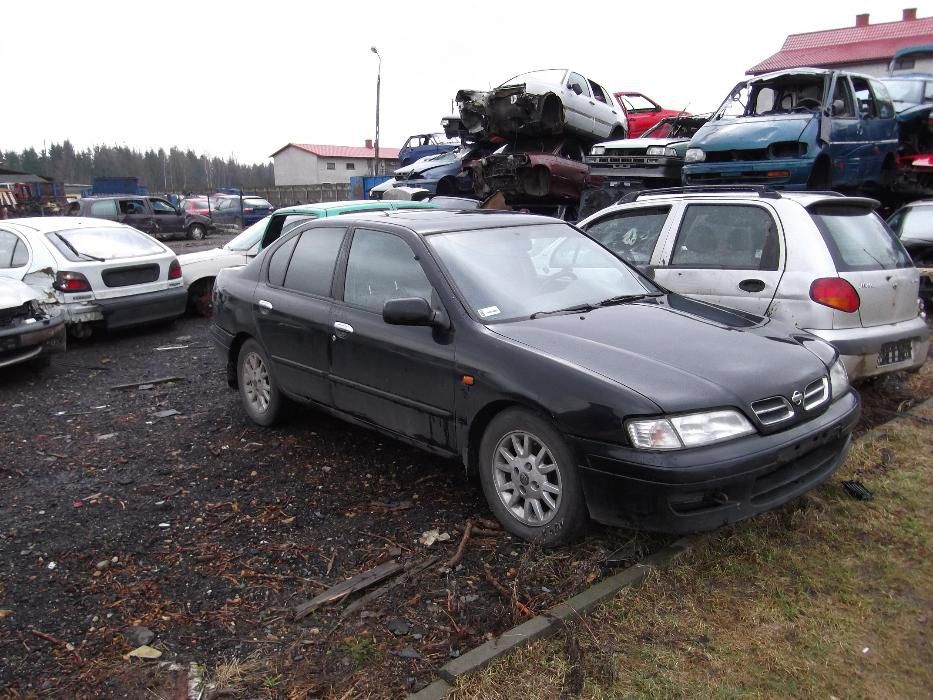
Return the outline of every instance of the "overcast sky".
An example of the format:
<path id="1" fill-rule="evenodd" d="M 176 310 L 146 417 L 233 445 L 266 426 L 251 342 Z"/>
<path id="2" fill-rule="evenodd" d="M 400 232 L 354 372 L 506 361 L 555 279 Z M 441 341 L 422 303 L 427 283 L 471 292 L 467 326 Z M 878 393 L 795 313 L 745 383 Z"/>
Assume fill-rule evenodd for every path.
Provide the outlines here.
<path id="1" fill-rule="evenodd" d="M 161 0 L 157 3 L 44 0 L 40 2 L 3 2 L 0 14 L 0 151 L 69 140 L 78 148 L 103 143 L 144 148 L 175 145 L 204 153 L 257 163 L 288 142 L 358 145 L 374 135 L 377 58 L 369 49 L 376 44 L 382 56 L 381 145 L 399 147 L 409 133 L 438 130 L 458 88 L 488 88 L 517 73 L 536 68 L 571 67 L 611 90 L 640 90 L 668 107 L 700 112 L 714 109 L 747 69 L 779 49 L 787 34 L 854 25 L 855 14 L 869 11 L 872 23 L 899 20 L 902 6 L 916 6 L 920 17 L 933 15 L 933 1 L 845 0 L 784 0 L 779 3 L 669 0 L 665 2 L 445 2 L 278 2 L 214 2 Z"/>

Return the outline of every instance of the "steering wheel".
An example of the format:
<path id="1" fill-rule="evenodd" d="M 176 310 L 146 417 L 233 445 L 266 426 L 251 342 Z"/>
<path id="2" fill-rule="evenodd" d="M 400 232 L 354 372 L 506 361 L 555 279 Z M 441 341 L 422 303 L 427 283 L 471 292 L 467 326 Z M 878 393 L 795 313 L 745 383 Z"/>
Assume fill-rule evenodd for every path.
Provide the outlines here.
<path id="1" fill-rule="evenodd" d="M 572 270 L 566 269 L 552 276 L 549 281 L 566 282 L 570 282 L 578 280 L 577 276 Z"/>
<path id="2" fill-rule="evenodd" d="M 792 111 L 796 112 L 804 109 L 808 110 L 817 109 L 817 110 L 821 109 L 822 105 L 818 99 L 806 97 L 798 101 Z"/>

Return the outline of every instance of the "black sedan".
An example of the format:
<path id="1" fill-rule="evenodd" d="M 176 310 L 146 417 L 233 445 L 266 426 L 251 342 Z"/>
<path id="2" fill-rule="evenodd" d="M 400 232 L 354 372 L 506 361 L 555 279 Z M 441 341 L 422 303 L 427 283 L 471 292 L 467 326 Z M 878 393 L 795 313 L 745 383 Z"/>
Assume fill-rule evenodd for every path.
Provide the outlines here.
<path id="1" fill-rule="evenodd" d="M 224 270 L 216 280 L 211 332 L 249 416 L 263 426 L 275 422 L 286 399 L 314 404 L 352 423 L 371 428 L 459 462 L 478 474 L 490 507 L 507 530 L 549 547 L 574 539 L 590 520 L 670 532 L 698 531 L 730 523 L 779 506 L 828 478 L 845 458 L 860 404 L 832 347 L 813 336 L 764 319 L 668 293 L 571 225 L 549 218 L 507 212 L 416 210 L 354 215 L 299 225 L 244 267 Z"/>

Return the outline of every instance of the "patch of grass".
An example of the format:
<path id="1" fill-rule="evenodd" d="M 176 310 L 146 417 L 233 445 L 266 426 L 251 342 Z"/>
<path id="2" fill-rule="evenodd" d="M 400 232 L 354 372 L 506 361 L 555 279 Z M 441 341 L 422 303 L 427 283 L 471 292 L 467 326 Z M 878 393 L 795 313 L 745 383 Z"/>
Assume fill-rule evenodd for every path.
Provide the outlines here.
<path id="1" fill-rule="evenodd" d="M 359 668 L 374 658 L 377 650 L 376 644 L 371 638 L 363 636 L 358 636 L 345 639 L 342 645 L 342 649 L 352 660 L 356 668 Z"/>
<path id="2" fill-rule="evenodd" d="M 927 697 L 933 685 L 933 645 L 929 631 L 933 597 L 933 429 L 921 422 L 901 417 L 855 445 L 845 465 L 829 483 L 780 510 L 706 536 L 691 553 L 667 572 L 653 572 L 639 589 L 628 589 L 563 635 L 534 643 L 478 674 L 462 679 L 455 697 L 493 700 L 524 696 L 561 697 L 569 668 L 567 635 L 576 635 L 580 651 L 573 654 L 583 674 L 582 698 L 897 697 Z M 875 493 L 875 501 L 855 501 L 842 488 L 839 481 L 856 477 Z M 925 406 L 914 413 L 933 420 L 933 407 Z"/>

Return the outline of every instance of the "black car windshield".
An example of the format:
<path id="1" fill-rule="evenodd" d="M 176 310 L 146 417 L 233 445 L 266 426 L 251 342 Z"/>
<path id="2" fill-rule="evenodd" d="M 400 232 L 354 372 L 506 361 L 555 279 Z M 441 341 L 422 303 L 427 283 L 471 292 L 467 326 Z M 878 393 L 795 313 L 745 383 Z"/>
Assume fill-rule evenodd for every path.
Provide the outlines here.
<path id="1" fill-rule="evenodd" d="M 73 261 L 81 261 L 89 258 L 107 260 L 144 256 L 165 253 L 163 246 L 147 235 L 128 226 L 115 226 L 96 228 L 89 227 L 54 232 L 47 234 L 47 238 L 66 259 Z"/>
<path id="2" fill-rule="evenodd" d="M 592 306 L 608 299 L 656 294 L 661 291 L 636 273 L 606 249 L 567 224 L 553 223 L 444 233 L 427 237 L 428 242 L 446 267 L 469 307 L 487 324 L 530 318 L 533 314 Z"/>

